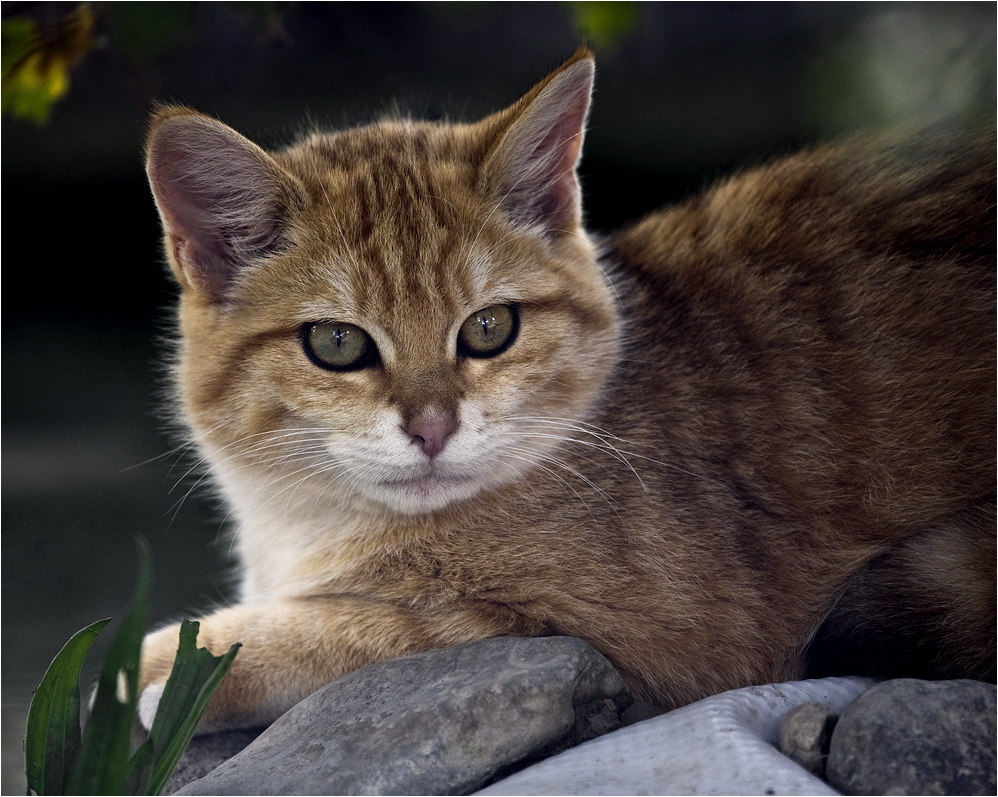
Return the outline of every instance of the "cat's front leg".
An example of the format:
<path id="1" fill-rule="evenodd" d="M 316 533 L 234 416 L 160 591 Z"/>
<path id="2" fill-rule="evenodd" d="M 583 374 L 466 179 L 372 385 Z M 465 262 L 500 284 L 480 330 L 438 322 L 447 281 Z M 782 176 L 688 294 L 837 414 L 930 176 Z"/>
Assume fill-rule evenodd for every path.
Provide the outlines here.
<path id="1" fill-rule="evenodd" d="M 460 607 L 419 612 L 384 602 L 346 597 L 285 600 L 232 606 L 201 619 L 197 644 L 217 655 L 223 655 L 234 642 L 242 643 L 232 667 L 220 685 L 199 728 L 199 733 L 224 729 L 267 725 L 319 687 L 372 662 L 492 636 L 523 632 L 508 616 Z M 174 625 L 149 634 L 143 642 L 140 683 L 139 718 L 149 728 L 178 648 L 179 626 Z"/>

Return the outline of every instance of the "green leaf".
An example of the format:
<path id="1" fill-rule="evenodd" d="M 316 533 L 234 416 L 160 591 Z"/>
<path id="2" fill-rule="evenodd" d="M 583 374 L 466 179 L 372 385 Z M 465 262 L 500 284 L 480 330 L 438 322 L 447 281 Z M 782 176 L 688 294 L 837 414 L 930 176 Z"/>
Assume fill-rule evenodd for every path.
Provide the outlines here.
<path id="1" fill-rule="evenodd" d="M 29 789 L 40 795 L 67 794 L 70 782 L 81 749 L 80 710 L 80 672 L 88 651 L 100 632 L 110 620 L 104 618 L 80 630 L 69 640 L 51 663 L 34 695 L 29 709 L 24 746 L 26 775 Z"/>
<path id="2" fill-rule="evenodd" d="M 199 630 L 199 623 L 185 620 L 181 623 L 178 653 L 170 676 L 165 686 L 150 733 L 154 760 L 152 773 L 148 786 L 149 794 L 159 794 L 193 736 L 207 708 L 212 695 L 232 664 L 240 646 L 235 643 L 224 656 L 214 656 L 205 648 L 197 648 L 196 641 Z"/>
<path id="3" fill-rule="evenodd" d="M 2 100 L 0 106 L 1 113 L 43 124 L 48 118 L 54 104 L 65 95 L 69 87 L 71 71 L 97 43 L 93 33 L 95 21 L 93 10 L 89 3 L 79 3 L 72 12 L 45 25 L 43 30 L 34 20 L 14 17 L 5 19 L 0 24 L 0 39 L 2 43 Z"/>
<path id="4" fill-rule="evenodd" d="M 68 83 L 64 64 L 59 58 L 47 58 L 37 25 L 31 19 L 5 19 L 0 25 L 0 38 L 2 45 L 2 97 L 0 105 L 3 114 L 10 114 L 18 118 L 30 120 L 40 124 L 47 120 L 51 107 L 65 92 Z"/>
<path id="5" fill-rule="evenodd" d="M 623 38 L 637 27 L 640 21 L 640 5 L 635 2 L 600 0 L 582 1 L 566 3 L 578 30 L 589 42 L 598 47 L 612 48 L 619 44 Z"/>
<path id="6" fill-rule="evenodd" d="M 149 794 L 148 788 L 152 769 L 154 749 L 151 737 L 144 742 L 129 759 L 125 782 L 122 789 L 122 794 L 135 795 Z"/>
<path id="7" fill-rule="evenodd" d="M 145 610 L 149 580 L 149 557 L 147 544 L 139 538 L 139 579 L 132 605 L 110 647 L 103 666 L 90 719 L 81 740 L 79 674 L 88 649 L 108 620 L 99 621 L 77 633 L 54 659 L 35 694 L 29 712 L 25 743 L 25 764 L 29 788 L 38 794 L 159 794 L 193 736 L 218 685 L 232 665 L 240 644 L 233 645 L 225 655 L 217 657 L 196 645 L 199 623 L 184 620 L 181 624 L 178 651 L 148 738 L 129 759 L 130 740 L 138 699 L 139 660 L 145 624 Z"/>
<path id="8" fill-rule="evenodd" d="M 92 713 L 85 729 L 79 767 L 73 780 L 71 794 L 121 794 L 130 770 L 128 765 L 131 731 L 136 708 L 140 650 L 145 627 L 145 611 L 149 580 L 149 556 L 147 543 L 138 539 L 140 556 L 138 585 L 131 607 L 110 647 L 101 672 Z"/>

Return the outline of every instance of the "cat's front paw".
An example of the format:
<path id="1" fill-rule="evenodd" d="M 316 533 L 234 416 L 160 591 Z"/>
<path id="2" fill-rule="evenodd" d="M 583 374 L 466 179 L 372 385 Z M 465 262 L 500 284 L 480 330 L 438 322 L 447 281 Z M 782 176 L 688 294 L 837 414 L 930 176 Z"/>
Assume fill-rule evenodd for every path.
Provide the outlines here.
<path id="1" fill-rule="evenodd" d="M 143 640 L 140 663 L 138 714 L 140 723 L 148 730 L 151 728 L 165 684 L 170 675 L 179 645 L 179 625 L 172 625 L 149 634 Z"/>
<path id="2" fill-rule="evenodd" d="M 140 692 L 137 709 L 138 717 L 140 723 L 146 731 L 151 731 L 154 720 L 166 685 L 157 683 L 148 686 Z"/>
<path id="3" fill-rule="evenodd" d="M 274 711 L 266 703 L 265 680 L 260 677 L 261 671 L 279 670 L 280 662 L 268 662 L 265 668 L 244 665 L 245 656 L 237 659 L 216 690 L 196 731 L 198 735 L 232 728 L 263 726 L 276 719 L 283 710 Z M 140 665 L 138 710 L 138 720 L 148 731 L 153 723 L 179 648 L 180 625 L 173 625 L 148 634 L 143 641 Z M 232 629 L 225 624 L 224 617 L 218 622 L 219 614 L 199 620 L 198 648 L 203 647 L 216 656 L 222 655 L 231 648 Z"/>

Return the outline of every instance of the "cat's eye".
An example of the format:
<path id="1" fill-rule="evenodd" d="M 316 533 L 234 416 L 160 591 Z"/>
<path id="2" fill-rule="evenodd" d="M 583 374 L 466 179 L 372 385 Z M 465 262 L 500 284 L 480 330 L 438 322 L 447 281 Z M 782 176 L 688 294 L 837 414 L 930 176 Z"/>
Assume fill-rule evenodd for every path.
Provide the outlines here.
<path id="1" fill-rule="evenodd" d="M 519 318 L 515 306 L 497 304 L 485 308 L 474 313 L 465 320 L 458 333 L 458 349 L 463 355 L 480 358 L 496 356 L 506 350 L 516 338 L 519 327 Z"/>
<path id="2" fill-rule="evenodd" d="M 301 337 L 303 348 L 313 363 L 323 368 L 333 370 L 353 370 L 365 367 L 374 363 L 377 356 L 377 350 L 369 335 L 360 328 L 352 324 L 335 322 L 320 322 L 305 325 L 302 329 Z"/>

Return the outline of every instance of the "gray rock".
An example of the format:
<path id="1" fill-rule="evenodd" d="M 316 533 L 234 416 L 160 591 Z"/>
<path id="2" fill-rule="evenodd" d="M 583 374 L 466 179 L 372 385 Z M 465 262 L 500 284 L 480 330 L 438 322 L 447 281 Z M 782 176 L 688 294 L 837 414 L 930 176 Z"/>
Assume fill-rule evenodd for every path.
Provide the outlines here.
<path id="1" fill-rule="evenodd" d="M 621 715 L 622 724 L 625 726 L 634 724 L 660 715 L 665 713 L 665 709 L 651 703 L 639 700 L 635 700 Z"/>
<path id="2" fill-rule="evenodd" d="M 729 794 L 833 795 L 838 793 L 776 750 L 780 719 L 796 704 L 818 700 L 839 711 L 874 682 L 864 678 L 828 678 L 824 679 L 747 688 L 727 692 L 616 731 L 535 764 L 481 790 L 480 795 L 650 795 Z"/>
<path id="3" fill-rule="evenodd" d="M 811 701 L 799 705 L 789 711 L 780 722 L 779 737 L 781 752 L 809 772 L 819 777 L 824 777 L 826 761 L 832 732 L 837 720 L 837 716 L 830 707 L 822 703 Z"/>
<path id="4" fill-rule="evenodd" d="M 896 679 L 877 685 L 852 703 L 841 716 L 833 733 L 827 765 L 827 776 L 830 783 L 846 794 L 965 794 L 996 794 L 996 706 L 996 685 L 967 680 L 932 682 L 909 679 Z"/>
<path id="5" fill-rule="evenodd" d="M 629 690 L 607 660 L 579 639 L 557 638 L 496 638 L 371 665 L 326 686 L 289 711 L 246 748 L 205 777 L 187 785 L 179 794 L 465 794 L 533 759 L 592 738 L 620 726 L 620 713 L 632 702 Z"/>
<path id="6" fill-rule="evenodd" d="M 263 727 L 250 730 L 237 730 L 214 733 L 195 737 L 189 745 L 163 790 L 163 794 L 173 794 L 187 784 L 208 774 L 221 764 L 245 748 L 263 732 Z"/>

